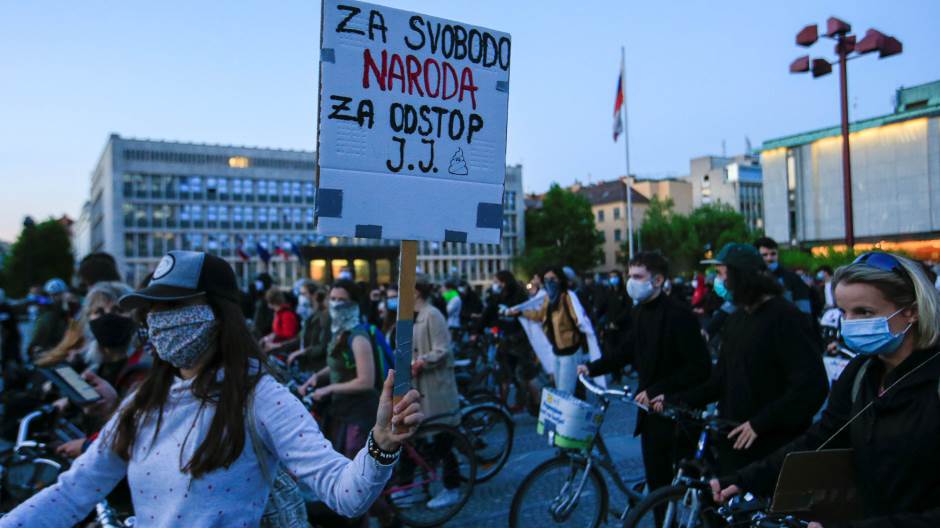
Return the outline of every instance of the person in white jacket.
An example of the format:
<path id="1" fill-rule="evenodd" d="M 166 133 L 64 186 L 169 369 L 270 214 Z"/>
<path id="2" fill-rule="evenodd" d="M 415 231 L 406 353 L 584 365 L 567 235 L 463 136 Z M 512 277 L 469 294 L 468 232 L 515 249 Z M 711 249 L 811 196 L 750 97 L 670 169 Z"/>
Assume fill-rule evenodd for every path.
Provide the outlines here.
<path id="1" fill-rule="evenodd" d="M 106 424 L 99 436 L 58 480 L 0 519 L 0 528 L 27 527 L 69 527 L 80 521 L 126 475 L 139 525 L 164 527 L 177 526 L 222 527 L 257 526 L 264 512 L 278 465 L 305 484 L 333 510 L 349 518 L 363 514 L 380 494 L 390 476 L 402 442 L 411 436 L 422 419 L 417 391 L 412 390 L 395 406 L 392 402 L 393 371 L 386 380 L 368 445 L 351 460 L 334 451 L 303 404 L 265 372 L 263 358 L 240 311 L 235 274 L 224 260 L 204 253 L 173 250 L 160 262 L 148 286 L 121 299 L 121 306 L 143 310 L 157 357 L 149 375 Z"/>

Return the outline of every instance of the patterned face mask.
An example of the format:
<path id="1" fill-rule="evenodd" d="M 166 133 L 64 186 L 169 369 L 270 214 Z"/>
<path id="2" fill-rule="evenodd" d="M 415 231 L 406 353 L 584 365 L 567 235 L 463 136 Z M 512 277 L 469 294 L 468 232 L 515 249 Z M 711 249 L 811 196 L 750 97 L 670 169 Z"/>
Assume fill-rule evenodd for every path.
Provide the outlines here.
<path id="1" fill-rule="evenodd" d="M 217 335 L 218 323 L 210 306 L 206 305 L 192 305 L 166 311 L 148 313 L 147 318 L 150 339 L 159 357 L 180 369 L 189 369 L 194 367 L 213 343 Z"/>
<path id="2" fill-rule="evenodd" d="M 329 300 L 329 309 L 331 320 L 331 329 L 334 335 L 344 331 L 352 330 L 360 321 L 360 309 L 358 304 L 350 301 Z"/>

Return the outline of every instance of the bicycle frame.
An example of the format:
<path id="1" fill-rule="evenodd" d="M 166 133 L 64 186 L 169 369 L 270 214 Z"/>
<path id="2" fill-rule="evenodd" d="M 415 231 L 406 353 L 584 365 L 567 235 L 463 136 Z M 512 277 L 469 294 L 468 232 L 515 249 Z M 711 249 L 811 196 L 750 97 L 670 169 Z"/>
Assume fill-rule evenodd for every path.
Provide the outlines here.
<path id="1" fill-rule="evenodd" d="M 604 441 L 602 434 L 598 431 L 590 446 L 584 450 L 576 450 L 560 449 L 561 455 L 582 460 L 585 464 L 585 471 L 577 490 L 569 502 L 568 506 L 576 504 L 591 468 L 596 464 L 607 473 L 616 486 L 627 498 L 627 503 L 619 517 L 623 521 L 632 505 L 643 498 L 643 494 L 635 491 L 622 478 Z M 580 375 L 579 380 L 589 391 L 599 396 L 602 415 L 605 417 L 611 401 L 612 396 L 634 405 L 630 392 L 626 390 L 608 390 L 596 385 L 584 375 Z"/>
<path id="2" fill-rule="evenodd" d="M 436 481 L 441 480 L 433 466 L 427 462 L 409 442 L 402 443 L 403 452 L 402 454 L 407 456 L 419 467 L 425 470 L 431 478 L 407 484 L 393 486 L 386 488 L 384 494 L 388 495 L 395 492 L 410 490 Z"/>

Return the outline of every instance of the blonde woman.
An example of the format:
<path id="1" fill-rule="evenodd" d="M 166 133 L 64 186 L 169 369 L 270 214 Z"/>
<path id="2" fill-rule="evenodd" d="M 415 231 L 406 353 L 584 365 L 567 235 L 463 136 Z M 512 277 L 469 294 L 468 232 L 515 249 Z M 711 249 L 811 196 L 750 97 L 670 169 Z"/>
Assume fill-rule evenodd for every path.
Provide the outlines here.
<path id="1" fill-rule="evenodd" d="M 853 448 L 856 483 L 865 520 L 852 523 L 851 527 L 900 526 L 940 526 L 940 408 L 940 311 L 938 294 L 917 263 L 896 255 L 875 252 L 862 255 L 851 264 L 838 269 L 833 279 L 836 304 L 842 312 L 841 335 L 845 345 L 857 354 L 833 386 L 829 403 L 821 419 L 804 434 L 772 455 L 712 484 L 716 501 L 724 501 L 744 489 L 763 495 L 771 494 L 785 456 L 794 451 Z"/>

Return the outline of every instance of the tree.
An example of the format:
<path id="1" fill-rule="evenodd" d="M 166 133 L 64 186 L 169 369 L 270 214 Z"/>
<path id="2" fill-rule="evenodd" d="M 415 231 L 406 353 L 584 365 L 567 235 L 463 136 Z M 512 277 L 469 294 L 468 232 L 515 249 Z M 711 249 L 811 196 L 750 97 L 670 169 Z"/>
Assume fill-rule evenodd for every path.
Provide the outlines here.
<path id="1" fill-rule="evenodd" d="M 640 230 L 640 236 L 645 248 L 661 251 L 670 261 L 672 269 L 677 272 L 693 270 L 704 257 L 707 251 L 717 252 L 727 242 L 750 242 L 754 236 L 748 228 L 742 216 L 726 204 L 705 205 L 686 215 L 675 213 L 670 198 L 663 201 L 655 197 L 651 201 Z M 624 254 L 629 254 L 625 247 Z"/>
<path id="2" fill-rule="evenodd" d="M 528 272 L 536 272 L 550 265 L 569 265 L 578 273 L 590 270 L 603 259 L 602 236 L 596 229 L 590 203 L 582 196 L 553 184 L 544 197 L 541 208 L 527 210 L 525 214 L 526 228 L 526 244 L 524 253 L 519 260 L 519 264 Z"/>
<path id="3" fill-rule="evenodd" d="M 755 236 L 748 227 L 742 215 L 733 209 L 730 205 L 720 203 L 704 205 L 694 210 L 689 216 L 698 237 L 700 251 L 694 256 L 700 260 L 704 258 L 705 252 L 709 250 L 716 253 L 726 244 L 731 242 L 750 243 L 754 240 Z"/>
<path id="4" fill-rule="evenodd" d="M 31 286 L 43 283 L 47 280 L 56 277 L 63 279 L 66 283 L 70 282 L 74 268 L 74 263 L 68 229 L 53 218 L 37 224 L 24 223 L 24 227 L 15 243 L 11 247 L 9 254 L 5 261 L 2 277 L 3 285 L 10 296 L 18 297 L 26 294 Z"/>

